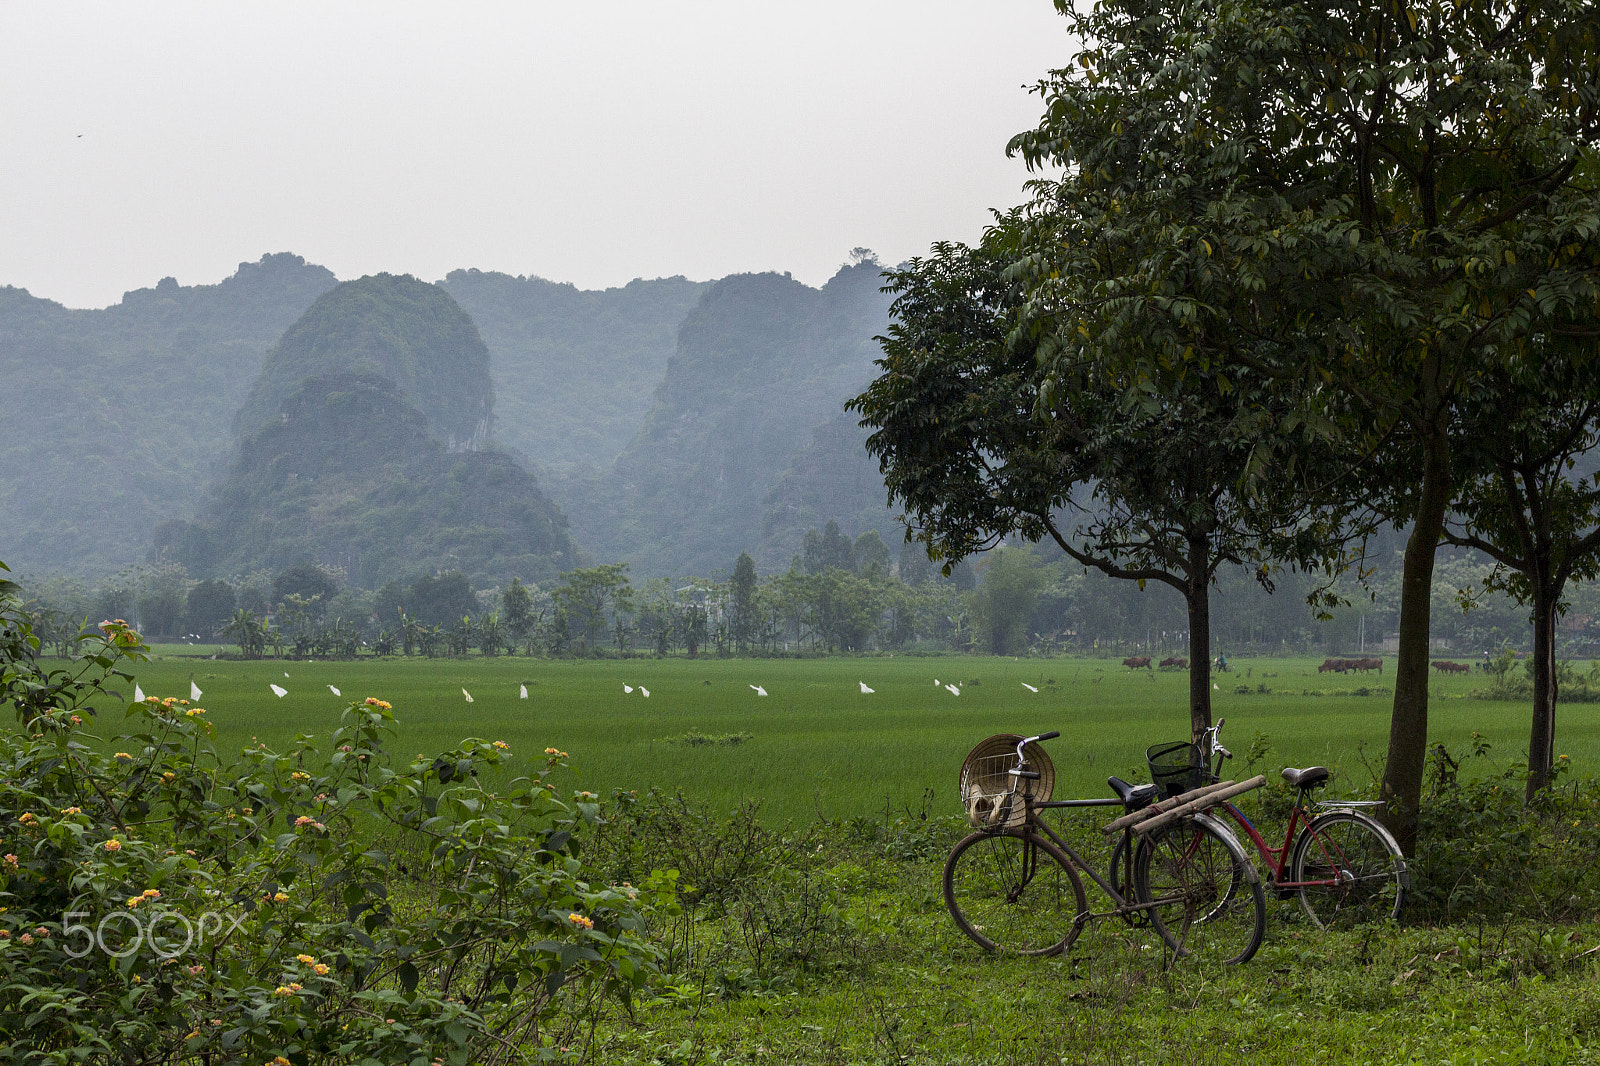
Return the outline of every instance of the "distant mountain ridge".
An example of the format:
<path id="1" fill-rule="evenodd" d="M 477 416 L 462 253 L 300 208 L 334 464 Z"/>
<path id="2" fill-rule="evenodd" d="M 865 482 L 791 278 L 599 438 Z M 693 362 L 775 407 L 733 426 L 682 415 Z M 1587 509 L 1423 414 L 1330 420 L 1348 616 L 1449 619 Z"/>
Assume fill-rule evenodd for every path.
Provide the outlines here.
<path id="1" fill-rule="evenodd" d="M 630 560 L 641 574 L 710 575 L 730 570 L 739 552 L 748 551 L 768 570 L 786 566 L 807 528 L 837 517 L 845 525 L 877 527 L 888 538 L 894 521 L 881 500 L 882 482 L 866 455 L 840 457 L 843 475 L 856 482 L 864 467 L 879 499 L 875 509 L 851 492 L 849 515 L 820 514 L 801 508 L 771 513 L 769 501 L 792 464 L 808 451 L 818 430 L 841 417 L 844 403 L 873 377 L 878 348 L 874 339 L 886 326 L 889 298 L 881 292 L 881 267 L 870 261 L 844 267 L 819 290 L 779 274 L 736 275 L 712 284 L 679 329 L 677 346 L 643 425 L 607 475 L 555 490 L 573 519 L 575 540 L 597 558 Z"/>
<path id="2" fill-rule="evenodd" d="M 515 571 L 527 581 L 584 563 L 628 560 L 636 577 L 724 574 L 744 550 L 767 572 L 787 566 L 807 530 L 833 519 L 852 537 L 872 527 L 892 544 L 897 534 L 876 467 L 860 445 L 865 436 L 842 406 L 873 377 L 888 306 L 876 262 L 853 262 L 819 289 L 777 273 L 738 275 L 712 282 L 658 279 L 600 291 L 493 272 L 459 269 L 437 284 L 389 274 L 344 283 L 294 254 L 268 255 L 214 286 L 180 286 L 170 278 L 99 311 L 70 310 L 17 289 L 0 288 L 0 376 L 14 433 L 0 443 L 0 558 L 22 572 L 91 575 L 148 559 L 187 559 L 195 576 L 243 572 L 300 554 L 346 565 L 354 578 L 399 557 L 338 507 L 424 523 L 428 516 L 384 497 L 354 469 L 332 472 L 325 462 L 338 448 L 413 485 L 419 478 L 454 500 L 435 461 L 380 462 L 330 420 L 338 410 L 363 425 L 381 411 L 423 413 L 422 437 L 378 435 L 392 444 L 450 456 L 505 451 L 532 466 L 504 483 L 530 509 L 515 521 L 476 504 L 449 505 L 478 538 L 482 521 L 510 521 L 525 547 L 451 545 L 446 534 L 414 549 L 416 567 L 468 567 L 481 582 Z M 344 504 L 306 491 L 307 477 L 339 488 Z M 501 457 L 466 469 L 468 483 L 502 466 Z M 297 438 L 322 452 L 295 456 Z M 228 480 L 267 478 L 247 491 Z"/>
<path id="3" fill-rule="evenodd" d="M 500 444 L 532 460 L 543 471 L 565 475 L 581 469 L 609 467 L 637 431 L 676 344 L 679 326 L 709 284 L 679 277 L 634 281 L 623 287 L 595 291 L 537 278 L 474 270 L 456 270 L 440 283 L 473 319 L 492 354 L 496 397 L 496 438 Z"/>
<path id="4" fill-rule="evenodd" d="M 0 391 L 5 397 L 5 435 L 0 438 L 0 558 L 16 571 L 102 573 L 143 560 L 158 522 L 191 514 L 213 469 L 227 452 L 232 416 L 259 371 L 265 350 L 323 293 L 338 283 L 330 271 L 283 252 L 240 264 L 236 273 L 218 284 L 183 286 L 168 277 L 152 288 L 129 291 L 117 305 L 97 310 L 72 310 L 16 288 L 0 288 Z"/>

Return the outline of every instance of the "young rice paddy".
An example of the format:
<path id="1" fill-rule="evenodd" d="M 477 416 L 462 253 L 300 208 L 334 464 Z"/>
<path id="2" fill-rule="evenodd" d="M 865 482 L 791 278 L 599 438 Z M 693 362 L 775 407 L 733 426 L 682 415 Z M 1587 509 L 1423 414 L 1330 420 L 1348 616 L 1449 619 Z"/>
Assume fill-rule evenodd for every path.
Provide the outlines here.
<path id="1" fill-rule="evenodd" d="M 1154 743 L 1185 738 L 1188 728 L 1186 672 L 1130 670 L 1111 658 L 878 657 L 810 660 L 698 659 L 559 660 L 504 658 L 244 662 L 164 656 L 137 669 L 136 682 L 146 695 L 188 697 L 191 680 L 199 686 L 223 756 L 258 740 L 280 750 L 301 733 L 326 741 L 347 701 L 375 695 L 392 703 L 399 726 L 395 752 L 436 754 L 470 736 L 508 741 L 516 754 L 542 759 L 546 746 L 568 751 L 581 788 L 681 789 L 717 809 L 758 798 L 768 824 L 922 810 L 931 789 L 931 814 L 958 814 L 955 779 L 966 752 L 987 734 L 1062 731 L 1047 747 L 1057 772 L 1056 797 L 1105 795 L 1107 774 L 1146 781 L 1145 748 Z M 1214 681 L 1213 713 L 1228 718 L 1223 738 L 1236 754 L 1233 772 L 1242 775 L 1253 738 L 1262 733 L 1271 750 L 1254 768 L 1272 774 L 1281 766 L 1328 765 L 1336 771 L 1333 794 L 1352 794 L 1370 786 L 1387 746 L 1393 659 L 1382 674 L 1318 674 L 1320 657 L 1240 659 Z M 1530 707 L 1468 697 L 1487 680 L 1478 673 L 1431 678 L 1430 742 L 1468 751 L 1475 731 L 1491 742 L 1497 762 L 1523 757 Z M 1561 705 L 1556 746 L 1580 774 L 1591 773 L 1600 755 L 1600 705 Z M 115 710 L 97 728 L 108 738 L 120 730 Z M 688 744 L 690 733 L 714 742 Z"/>

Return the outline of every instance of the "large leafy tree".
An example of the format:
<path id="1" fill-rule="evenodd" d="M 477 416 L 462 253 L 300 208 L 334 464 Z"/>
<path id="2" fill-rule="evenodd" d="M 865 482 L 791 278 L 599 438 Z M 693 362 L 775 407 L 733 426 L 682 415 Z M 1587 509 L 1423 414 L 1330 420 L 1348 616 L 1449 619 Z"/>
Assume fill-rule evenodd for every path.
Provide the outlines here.
<path id="1" fill-rule="evenodd" d="M 1069 379 L 1090 363 L 1134 392 L 1175 387 L 1195 373 L 1265 375 L 1295 401 L 1276 421 L 1277 440 L 1301 431 L 1348 447 L 1353 468 L 1380 452 L 1402 451 L 1410 474 L 1401 482 L 1374 486 L 1347 480 L 1348 496 L 1379 501 L 1392 519 L 1410 524 L 1402 582 L 1399 659 L 1388 756 L 1381 788 L 1404 843 L 1411 841 L 1426 751 L 1428 607 L 1435 546 L 1461 475 L 1456 417 L 1494 368 L 1528 356 L 1535 335 L 1594 346 L 1600 261 L 1595 149 L 1600 132 L 1600 32 L 1593 0 L 1341 3 L 1309 5 L 1287 0 L 1192 3 L 1107 0 L 1077 12 L 1058 0 L 1083 45 L 1074 65 L 1053 72 L 1041 86 L 1047 111 L 1038 128 L 1012 142 L 1028 162 L 1053 176 L 1035 183 L 1022 270 L 1029 292 L 1025 317 L 1052 377 Z"/>
<path id="2" fill-rule="evenodd" d="M 980 248 L 938 244 L 932 256 L 886 275 L 897 298 L 883 346 L 882 374 L 850 405 L 874 431 L 867 446 L 879 459 L 890 495 L 906 505 L 909 532 L 949 565 L 1015 534 L 1033 542 L 1049 537 L 1072 559 L 1117 578 L 1167 585 L 1185 598 L 1189 620 L 1191 727 L 1197 732 L 1210 724 L 1210 589 L 1221 565 L 1253 563 L 1266 581 L 1264 547 L 1301 565 L 1314 562 L 1320 545 L 1306 516 L 1310 494 L 1290 492 L 1296 478 L 1285 472 L 1252 495 L 1240 489 L 1249 472 L 1263 463 L 1262 429 L 1276 403 L 1271 377 L 1198 368 L 1176 383 L 1144 379 L 1135 388 L 1087 360 L 1074 367 L 1046 360 L 1016 319 L 1025 296 L 1010 265 L 1026 254 L 1027 220 L 1015 214 L 993 227 Z"/>

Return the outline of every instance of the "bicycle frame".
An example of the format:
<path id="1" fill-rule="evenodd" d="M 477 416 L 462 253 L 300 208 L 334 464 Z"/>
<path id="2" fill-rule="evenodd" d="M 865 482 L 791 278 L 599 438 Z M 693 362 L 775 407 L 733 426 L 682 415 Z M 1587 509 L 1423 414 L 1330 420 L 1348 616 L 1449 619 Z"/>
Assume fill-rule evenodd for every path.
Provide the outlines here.
<path id="1" fill-rule="evenodd" d="M 1286 880 L 1295 833 L 1303 825 L 1308 831 L 1314 816 L 1306 805 L 1307 790 L 1301 789 L 1297 794 L 1284 835 L 1283 844 L 1277 848 L 1270 846 L 1248 816 L 1231 801 L 1224 801 L 1212 809 L 1225 811 L 1245 833 L 1260 855 L 1269 873 L 1272 887 L 1278 890 L 1335 886 L 1341 883 L 1337 875 L 1331 878 L 1307 881 Z M 1221 763 L 1232 754 L 1215 740 L 1224 720 L 1220 720 L 1205 732 L 1206 751 L 1201 754 L 1213 779 L 1220 779 Z M 1330 860 L 1328 866 L 1337 869 L 1339 865 L 1320 836 L 1313 836 L 1323 855 Z M 1355 809 L 1353 805 L 1334 805 L 1329 809 Z"/>

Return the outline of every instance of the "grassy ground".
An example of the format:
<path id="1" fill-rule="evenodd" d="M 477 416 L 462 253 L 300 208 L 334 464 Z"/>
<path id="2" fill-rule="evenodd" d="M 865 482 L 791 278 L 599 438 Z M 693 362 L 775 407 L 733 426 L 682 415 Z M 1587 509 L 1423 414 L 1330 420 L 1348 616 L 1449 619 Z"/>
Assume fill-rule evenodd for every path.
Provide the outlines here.
<path id="1" fill-rule="evenodd" d="M 596 661 L 497 659 L 312 662 L 198 660 L 171 657 L 145 664 L 136 677 L 145 694 L 187 696 L 191 679 L 198 684 L 224 753 L 258 738 L 277 747 L 301 732 L 327 736 L 346 699 L 374 695 L 391 701 L 402 726 L 398 749 L 432 754 L 469 735 L 510 741 L 516 751 L 533 754 L 551 745 L 570 752 L 587 788 L 678 788 L 721 809 L 753 796 L 763 800 L 766 820 L 798 822 L 920 809 L 930 788 L 936 811 L 955 812 L 955 774 L 971 745 L 992 732 L 1063 732 L 1049 747 L 1058 775 L 1057 795 L 1104 795 L 1107 774 L 1145 780 L 1144 749 L 1154 742 L 1183 738 L 1187 731 L 1187 676 L 1176 672 L 1130 671 L 1111 659 L 879 658 L 813 660 L 656 660 Z M 1215 712 L 1229 719 L 1224 738 L 1241 758 L 1259 731 L 1273 749 L 1262 766 L 1326 764 L 1341 773 L 1336 787 L 1354 789 L 1368 785 L 1386 744 L 1390 698 L 1387 676 L 1317 674 L 1320 658 L 1240 660 L 1213 693 Z M 1435 677 L 1430 737 L 1455 749 L 1467 746 L 1473 731 L 1484 733 L 1504 758 L 1525 750 L 1528 708 L 1462 698 L 1485 682 L 1479 677 Z M 1562 706 L 1557 745 L 1585 775 L 1600 761 L 1600 704 Z M 688 745 L 677 739 L 691 732 L 713 737 L 749 734 L 743 742 Z M 934 683 L 956 683 L 959 697 Z M 275 699 L 269 682 L 289 690 Z"/>
<path id="2" fill-rule="evenodd" d="M 849 956 L 835 969 L 763 989 L 717 995 L 714 973 L 703 999 L 686 980 L 683 994 L 644 1005 L 630 1018 L 618 1012 L 598 1031 L 591 1058 L 604 1063 L 780 1063 L 1117 1064 L 1330 1063 L 1559 1063 L 1600 1061 L 1600 955 L 1579 955 L 1598 941 L 1596 926 L 1550 932 L 1529 924 L 1474 930 L 1376 928 L 1356 934 L 1326 935 L 1293 924 L 1273 923 L 1267 944 L 1250 964 L 1225 970 L 1184 964 L 1169 968 L 1152 936 L 1105 921 L 1092 926 L 1067 959 L 992 959 L 962 941 L 928 892 L 905 892 L 903 867 L 863 890 L 846 914 L 858 926 L 840 945 Z M 930 866 L 913 879 L 920 889 L 937 875 Z M 844 873 L 871 882 L 870 872 Z"/>
<path id="3" fill-rule="evenodd" d="M 570 751 L 586 788 L 677 786 L 714 812 L 755 797 L 768 831 L 748 830 L 783 859 L 712 899 L 686 894 L 692 914 L 657 931 L 672 953 L 661 994 L 565 1038 L 589 1062 L 639 1066 L 739 1063 L 1029 1064 L 1414 1063 L 1575 1063 L 1600 1061 L 1600 924 L 1489 920 L 1466 926 L 1377 925 L 1351 934 L 1325 934 L 1305 924 L 1292 903 L 1271 901 L 1266 945 L 1249 965 L 1225 969 L 1167 959 L 1154 935 L 1109 919 L 1093 923 L 1065 959 L 1010 959 L 987 956 L 954 929 L 938 892 L 942 856 L 956 835 L 955 771 L 972 743 L 991 732 L 1062 730 L 1051 746 L 1063 794 L 1104 795 L 1107 772 L 1144 780 L 1143 748 L 1186 731 L 1186 676 L 1128 671 L 1113 661 L 881 658 L 810 661 L 624 661 L 471 660 L 253 663 L 165 658 L 142 667 L 137 680 L 148 695 L 183 695 L 196 682 L 225 752 L 258 738 L 278 746 L 300 732 L 327 734 L 346 698 L 389 698 L 402 722 L 401 751 L 435 751 L 468 734 L 505 739 L 530 756 L 550 744 Z M 1387 678 L 1317 675 L 1318 660 L 1242 660 L 1213 694 L 1241 756 L 1259 731 L 1273 746 L 1264 765 L 1331 763 L 1357 788 L 1381 759 L 1388 718 Z M 1527 708 L 1464 698 L 1481 679 L 1435 678 L 1431 737 L 1458 749 L 1481 731 L 1505 760 L 1523 747 Z M 1589 777 L 1600 754 L 1600 709 L 1580 704 L 1561 708 L 1559 748 Z M 667 848 L 633 869 L 683 865 L 686 885 L 705 878 Z M 750 735 L 742 743 L 690 746 L 673 740 L 689 732 Z M 1081 839 L 1097 841 L 1098 812 L 1079 814 Z M 627 868 L 601 844 L 597 860 L 620 877 Z M 932 821 L 906 816 L 933 789 Z M 786 821 L 797 827 L 786 844 L 769 832 Z M 737 839 L 737 818 L 710 829 Z M 933 684 L 957 683 L 959 697 Z"/>

